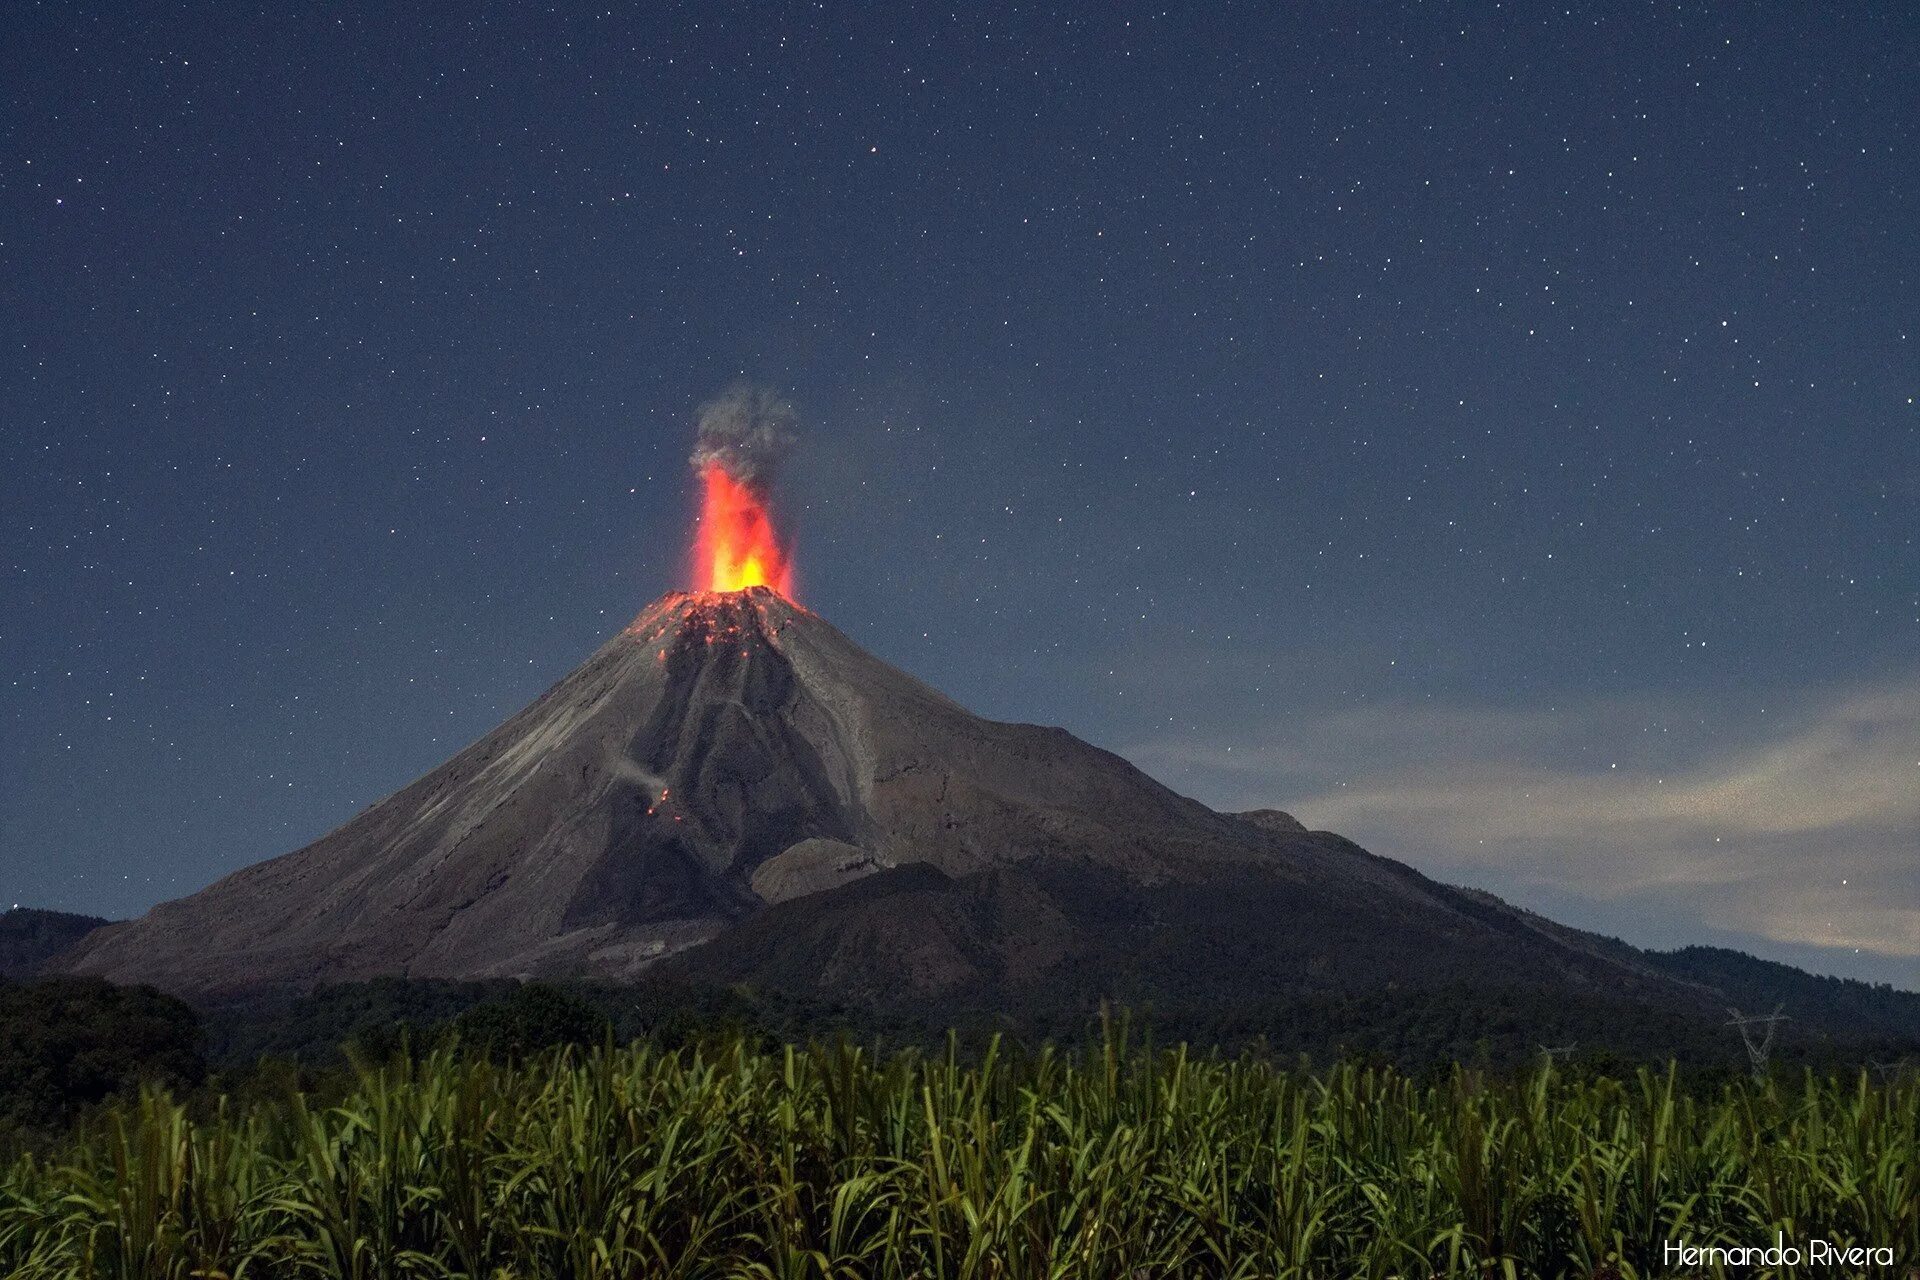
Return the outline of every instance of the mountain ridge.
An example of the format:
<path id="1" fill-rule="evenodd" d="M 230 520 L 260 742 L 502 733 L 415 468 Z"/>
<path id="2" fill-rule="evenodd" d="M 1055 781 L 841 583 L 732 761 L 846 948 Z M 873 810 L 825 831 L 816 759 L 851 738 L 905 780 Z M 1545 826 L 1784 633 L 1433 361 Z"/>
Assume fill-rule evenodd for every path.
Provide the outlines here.
<path id="1" fill-rule="evenodd" d="M 102 918 L 51 910 L 16 906 L 0 914 L 0 979 L 22 979 L 37 975 L 43 966 L 54 960 L 91 932 L 110 922 Z"/>

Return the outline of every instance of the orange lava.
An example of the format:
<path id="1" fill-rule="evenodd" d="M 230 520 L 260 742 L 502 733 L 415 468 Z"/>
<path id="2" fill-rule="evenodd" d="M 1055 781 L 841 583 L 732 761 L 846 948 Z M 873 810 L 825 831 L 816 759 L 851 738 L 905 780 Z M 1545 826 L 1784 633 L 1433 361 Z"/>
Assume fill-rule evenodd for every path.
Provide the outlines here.
<path id="1" fill-rule="evenodd" d="M 727 592 L 765 585 L 785 597 L 792 598 L 793 569 L 788 550 L 779 539 L 763 495 L 751 485 L 739 481 L 715 464 L 702 469 L 703 504 L 694 549 L 696 590 Z"/>

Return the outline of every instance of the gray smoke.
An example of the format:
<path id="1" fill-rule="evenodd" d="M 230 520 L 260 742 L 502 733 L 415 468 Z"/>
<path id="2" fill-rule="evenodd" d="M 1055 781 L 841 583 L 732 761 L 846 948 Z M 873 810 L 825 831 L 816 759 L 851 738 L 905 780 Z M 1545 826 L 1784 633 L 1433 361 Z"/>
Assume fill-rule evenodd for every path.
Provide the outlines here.
<path id="1" fill-rule="evenodd" d="M 763 490 L 770 485 L 797 442 L 796 419 L 792 404 L 770 389 L 740 383 L 732 386 L 699 409 L 697 440 L 690 462 L 698 469 L 717 464 L 737 480 Z"/>

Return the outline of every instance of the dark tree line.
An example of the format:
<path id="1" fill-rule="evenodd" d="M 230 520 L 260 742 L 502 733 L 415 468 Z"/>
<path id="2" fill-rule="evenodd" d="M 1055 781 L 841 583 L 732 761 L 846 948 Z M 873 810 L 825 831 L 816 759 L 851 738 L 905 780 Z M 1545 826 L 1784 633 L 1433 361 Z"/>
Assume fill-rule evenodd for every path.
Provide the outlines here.
<path id="1" fill-rule="evenodd" d="M 647 1040 L 666 1048 L 741 1037 L 758 1044 L 845 1037 L 884 1048 L 944 1044 L 950 1034 L 974 1052 L 996 1033 L 1027 1043 L 1081 1044 L 1101 1015 L 1095 1007 L 929 1008 L 908 1016 L 834 1004 L 806 996 L 742 987 L 382 980 L 329 987 L 292 1000 L 200 1012 L 151 988 L 119 987 L 91 978 L 0 982 L 0 1135 L 60 1130 L 93 1104 L 151 1081 L 178 1090 L 248 1096 L 290 1088 L 326 1091 L 346 1087 L 349 1058 L 378 1061 L 457 1043 L 464 1051 L 504 1061 L 560 1047 Z M 1132 1036 L 1319 1067 L 1352 1059 L 1424 1074 L 1464 1063 L 1495 1071 L 1520 1071 L 1548 1052 L 1576 1074 L 1617 1074 L 1641 1063 L 1679 1062 L 1693 1081 L 1706 1085 L 1747 1069 L 1737 1034 L 1714 1017 L 1597 993 L 1571 997 L 1565 990 L 1456 984 L 1171 1007 L 1137 1006 L 1125 1014 Z M 1774 1054 L 1776 1070 L 1848 1068 L 1920 1057 L 1920 1037 L 1898 1033 L 1909 993 L 1865 989 L 1840 993 L 1874 1012 L 1867 1036 L 1846 1039 L 1793 1023 Z M 1742 995 L 1765 995 L 1766 971 L 1742 970 Z M 1725 957 L 1695 955 L 1700 977 L 1723 972 Z"/>
<path id="2" fill-rule="evenodd" d="M 147 987 L 118 987 L 97 979 L 55 978 L 23 983 L 0 981 L 0 1129 L 34 1129 L 64 1125 L 86 1106 L 149 1081 L 181 1090 L 201 1083 L 206 1073 L 198 1015 L 185 1003 Z"/>

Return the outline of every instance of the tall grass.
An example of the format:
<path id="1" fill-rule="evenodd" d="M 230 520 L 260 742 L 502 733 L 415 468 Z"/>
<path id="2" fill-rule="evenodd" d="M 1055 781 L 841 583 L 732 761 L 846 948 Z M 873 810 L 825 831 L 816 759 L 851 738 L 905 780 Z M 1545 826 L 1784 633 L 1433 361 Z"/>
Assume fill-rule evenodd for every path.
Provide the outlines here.
<path id="1" fill-rule="evenodd" d="M 156 1092 L 96 1115 L 55 1155 L 18 1156 L 0 1175 L 0 1275 L 16 1277 L 710 1277 L 1025 1277 L 1640 1276 L 1662 1274 L 1662 1242 L 1745 1245 L 1818 1237 L 1893 1248 L 1902 1268 L 1920 1263 L 1920 1085 L 1831 1078 L 1729 1086 L 1704 1098 L 1679 1088 L 1672 1072 L 1579 1083 L 1545 1068 L 1522 1080 L 1485 1080 L 1463 1070 L 1438 1085 L 1351 1066 L 1303 1077 L 1261 1063 L 1130 1048 L 1112 1035 L 1085 1053 L 894 1054 L 878 1057 L 848 1044 L 763 1053 L 744 1044 L 675 1053 L 639 1046 L 504 1067 L 441 1051 L 421 1061 L 364 1066 L 338 1106 L 302 1097 L 194 1118 L 182 1104 Z"/>

